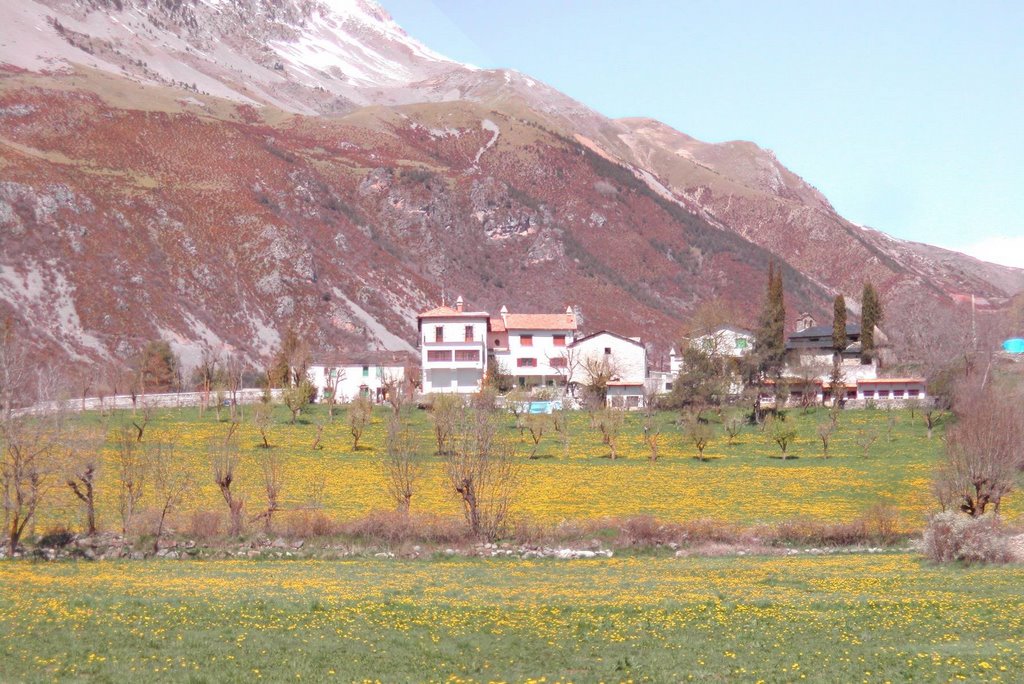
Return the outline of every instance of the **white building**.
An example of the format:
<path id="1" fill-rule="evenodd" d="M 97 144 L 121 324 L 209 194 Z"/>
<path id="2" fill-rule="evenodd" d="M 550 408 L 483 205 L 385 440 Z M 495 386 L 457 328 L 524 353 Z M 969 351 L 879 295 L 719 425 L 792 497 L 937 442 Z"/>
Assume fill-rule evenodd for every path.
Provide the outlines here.
<path id="1" fill-rule="evenodd" d="M 588 383 L 595 372 L 607 372 L 611 375 L 607 385 L 607 401 L 609 406 L 632 408 L 643 406 L 647 376 L 647 350 L 638 337 L 626 337 L 607 331 L 601 331 L 575 340 L 568 348 L 569 375 L 571 382 L 579 386 Z"/>
<path id="2" fill-rule="evenodd" d="M 540 386 L 556 386 L 564 383 L 567 369 L 566 350 L 573 343 L 577 328 L 577 319 L 571 307 L 567 307 L 565 314 L 535 314 L 509 313 L 507 307 L 503 306 L 498 317 L 491 318 L 488 346 L 494 362 L 500 364 L 502 369 L 512 377 L 517 386 L 524 388 Z"/>
<path id="3" fill-rule="evenodd" d="M 728 324 L 706 333 L 689 338 L 688 342 L 691 347 L 701 350 L 712 356 L 740 359 L 747 355 L 752 351 L 754 344 L 754 336 L 752 332 Z M 669 372 L 677 376 L 682 367 L 683 360 L 681 355 L 672 347 L 669 356 Z"/>
<path id="4" fill-rule="evenodd" d="M 324 355 L 314 359 L 307 371 L 307 377 L 316 389 L 316 401 L 321 402 L 333 393 L 336 403 L 348 402 L 359 396 L 367 396 L 377 403 L 385 400 L 388 387 L 402 387 L 407 375 L 406 370 L 411 360 L 408 354 L 397 352 L 368 352 L 363 354 L 345 355 Z"/>
<path id="5" fill-rule="evenodd" d="M 816 325 L 815 320 L 808 314 L 801 314 L 797 321 L 795 332 L 789 335 L 786 342 L 786 374 L 798 377 L 812 376 L 824 381 L 830 378 L 837 352 L 833 347 L 832 334 L 832 326 Z M 879 365 L 875 355 L 868 359 L 862 358 L 861 329 L 859 324 L 846 324 L 847 346 L 838 353 L 844 380 L 849 383 L 878 377 Z M 880 332 L 876 327 L 876 339 L 880 338 Z"/>
<path id="6" fill-rule="evenodd" d="M 441 306 L 418 315 L 419 344 L 421 351 L 422 391 L 427 394 L 436 393 L 452 393 L 471 394 L 480 390 L 487 368 L 487 352 L 490 315 L 485 311 L 465 312 L 463 298 L 459 296 L 454 307 Z"/>

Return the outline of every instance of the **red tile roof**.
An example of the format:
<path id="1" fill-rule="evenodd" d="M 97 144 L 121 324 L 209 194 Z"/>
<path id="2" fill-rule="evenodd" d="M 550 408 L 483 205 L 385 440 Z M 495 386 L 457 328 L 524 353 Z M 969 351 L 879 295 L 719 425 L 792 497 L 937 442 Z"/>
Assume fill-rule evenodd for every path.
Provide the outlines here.
<path id="1" fill-rule="evenodd" d="M 502 318 L 498 317 L 490 317 L 490 330 L 493 332 L 505 332 L 506 328 L 505 324 Z"/>
<path id="2" fill-rule="evenodd" d="M 490 315 L 486 312 L 481 312 L 459 311 L 454 308 L 446 306 L 441 306 L 419 314 L 419 318 L 463 317 L 487 317 Z"/>
<path id="3" fill-rule="evenodd" d="M 506 315 L 504 320 L 505 326 L 508 330 L 573 330 L 577 328 L 575 316 L 563 313 L 559 314 L 510 314 Z"/>

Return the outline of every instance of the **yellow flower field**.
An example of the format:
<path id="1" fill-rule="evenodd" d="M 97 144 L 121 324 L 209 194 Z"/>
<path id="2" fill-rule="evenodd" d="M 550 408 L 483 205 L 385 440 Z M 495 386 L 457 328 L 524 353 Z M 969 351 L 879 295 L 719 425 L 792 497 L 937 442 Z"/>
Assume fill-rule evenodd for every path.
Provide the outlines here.
<path id="1" fill-rule="evenodd" d="M 0 632 L 0 680 L 83 678 L 185 681 L 319 680 L 360 681 L 676 681 L 694 679 L 757 681 L 1018 681 L 1024 669 L 1024 568 L 930 567 L 908 554 L 859 554 L 830 557 L 700 559 L 623 558 L 595 561 L 523 561 L 519 560 L 118 562 L 0 565 Z"/>
<path id="2" fill-rule="evenodd" d="M 707 463 L 692 458 L 696 453 L 669 413 L 660 417 L 664 427 L 660 460 L 651 463 L 639 434 L 640 416 L 632 413 L 620 439 L 621 459 L 607 459 L 608 450 L 582 414 L 571 417 L 568 442 L 552 432 L 544 436 L 536 460 L 529 459 L 528 440 L 520 441 L 509 416 L 503 437 L 520 445 L 522 471 L 516 515 L 545 523 L 647 513 L 669 521 L 708 518 L 747 523 L 803 517 L 829 521 L 849 521 L 879 501 L 898 508 L 905 527 L 916 528 L 935 505 L 929 492 L 930 475 L 941 452 L 941 438 L 927 439 L 922 422 L 903 412 L 896 414 L 891 441 L 887 434 L 890 415 L 883 411 L 845 411 L 830 449 L 830 458 L 824 458 L 814 430 L 825 416 L 795 412 L 790 417 L 801 433 L 787 460 L 779 459 L 780 449 L 756 428 L 746 428 L 731 445 L 720 435 L 706 449 Z M 324 510 L 340 519 L 354 519 L 374 509 L 390 508 L 379 463 L 383 450 L 385 413 L 378 412 L 355 452 L 342 414 L 324 428 L 323 450 L 311 450 L 315 427 L 309 422 L 287 425 L 287 414 L 280 409 L 269 439 L 284 463 L 284 497 L 289 507 L 305 506 L 322 481 Z M 217 422 L 210 413 L 200 419 L 194 410 L 160 412 L 146 431 L 145 442 L 171 439 L 177 443 L 176 457 L 185 460 L 196 484 L 184 508 L 218 510 L 224 506 L 212 478 L 205 445 L 227 433 L 227 424 Z M 443 480 L 442 462 L 436 457 L 428 414 L 415 410 L 409 420 L 422 447 L 427 469 L 414 494 L 413 509 L 421 512 L 458 513 Z M 236 433 L 244 457 L 236 484 L 251 511 L 262 506 L 259 436 L 252 424 L 243 422 Z M 111 438 L 98 492 L 101 526 L 117 528 L 115 447 Z M 40 517 L 41 525 L 77 525 L 81 515 L 69 491 L 56 489 Z M 865 459 L 856 439 L 862 430 L 874 430 L 879 437 Z M 307 422 L 319 417 L 315 406 L 303 417 Z M 1011 498 L 1003 510 L 1012 516 L 1017 508 Z"/>

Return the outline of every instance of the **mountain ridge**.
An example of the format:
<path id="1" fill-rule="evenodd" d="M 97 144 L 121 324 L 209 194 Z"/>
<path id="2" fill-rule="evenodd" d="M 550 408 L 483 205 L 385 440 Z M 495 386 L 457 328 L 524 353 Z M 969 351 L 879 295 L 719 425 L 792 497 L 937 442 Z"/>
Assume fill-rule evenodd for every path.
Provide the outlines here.
<path id="1" fill-rule="evenodd" d="M 188 16 L 258 8 L 256 35 L 290 36 L 328 8 L 322 2 L 254 0 L 148 3 L 141 0 L 27 0 L 18 16 L 43 22 L 35 53 L 10 36 L 24 21 L 0 29 L 0 138 L 0 224 L 6 232 L 0 271 L 0 299 L 11 317 L 30 322 L 44 348 L 73 358 L 120 359 L 147 337 L 169 337 L 192 358 L 204 347 L 243 348 L 253 361 L 267 357 L 285 326 L 301 327 L 319 347 L 353 349 L 415 344 L 414 312 L 455 291 L 494 309 L 505 303 L 515 310 L 562 310 L 567 303 L 583 303 L 590 323 L 646 336 L 662 354 L 700 302 L 716 298 L 734 305 L 744 324 L 752 322 L 768 259 L 784 263 L 791 308 L 828 316 L 831 295 L 843 291 L 855 312 L 861 281 L 870 278 L 884 291 L 893 329 L 972 294 L 983 307 L 998 308 L 1024 289 L 1024 271 L 991 265 L 939 248 L 902 241 L 842 219 L 822 194 L 780 163 L 773 153 L 746 141 L 706 144 L 650 118 L 608 119 L 533 78 L 506 70 L 482 70 L 445 59 L 407 36 L 378 5 L 361 0 L 333 2 L 344 11 L 326 23 L 367 73 L 376 63 L 366 55 L 401 56 L 413 80 L 355 85 L 315 69 L 274 89 L 274 102 L 259 100 L 269 86 L 253 81 L 233 100 L 211 95 L 148 67 L 91 69 L 87 60 L 137 54 L 179 55 L 189 68 Z M 230 55 L 254 54 L 273 68 L 282 48 L 245 35 L 237 22 L 222 30 L 236 42 Z M 236 306 L 195 307 L 210 293 L 230 292 Z M 89 243 L 90 234 L 118 254 L 113 260 Z M 114 42 L 124 29 L 136 32 L 140 44 Z M 136 291 L 146 311 L 124 310 Z M 109 285 L 103 292 L 85 274 Z"/>

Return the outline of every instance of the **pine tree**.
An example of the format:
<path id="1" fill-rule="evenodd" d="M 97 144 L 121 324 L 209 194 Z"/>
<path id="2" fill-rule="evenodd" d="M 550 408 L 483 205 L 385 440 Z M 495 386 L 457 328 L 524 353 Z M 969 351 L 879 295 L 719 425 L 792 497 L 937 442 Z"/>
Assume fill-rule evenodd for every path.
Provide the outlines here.
<path id="1" fill-rule="evenodd" d="M 841 352 L 848 346 L 848 340 L 846 330 L 847 321 L 845 300 L 844 295 L 840 294 L 835 297 L 834 304 L 833 329 L 832 336 L 833 347 L 836 352 Z"/>
<path id="2" fill-rule="evenodd" d="M 874 287 L 870 282 L 866 282 L 863 289 L 862 298 L 861 327 L 861 338 L 862 354 L 866 359 L 871 357 L 875 351 L 874 328 L 880 324 L 882 318 L 882 312 L 881 305 Z"/>

